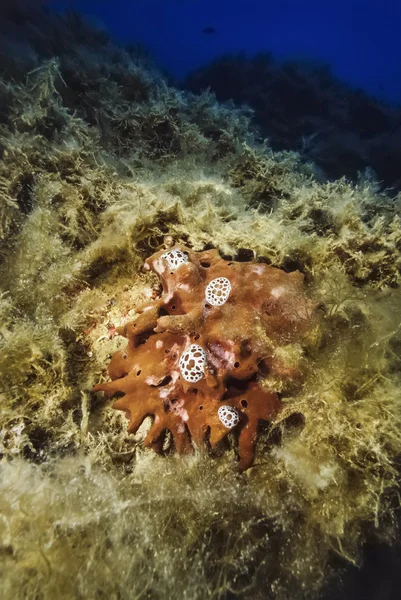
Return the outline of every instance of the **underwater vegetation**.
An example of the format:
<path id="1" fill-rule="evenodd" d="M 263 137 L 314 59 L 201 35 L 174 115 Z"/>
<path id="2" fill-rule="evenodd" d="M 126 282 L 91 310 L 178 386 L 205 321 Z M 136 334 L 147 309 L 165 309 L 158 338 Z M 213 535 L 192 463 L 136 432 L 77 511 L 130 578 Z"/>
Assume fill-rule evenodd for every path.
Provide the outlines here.
<path id="1" fill-rule="evenodd" d="M 401 251 L 400 194 L 383 193 L 370 170 L 350 181 L 345 178 L 332 181 L 295 151 L 275 151 L 259 142 L 250 124 L 250 112 L 217 101 L 211 91 L 198 95 L 173 88 L 140 48 L 117 48 L 103 31 L 94 30 L 76 14 L 54 16 L 31 3 L 3 22 L 0 56 L 0 455 L 0 537 L 2 598 L 72 598 L 293 599 L 345 597 L 341 579 L 364 563 L 364 548 L 371 543 L 394 544 L 399 536 L 399 458 L 401 450 Z M 117 387 L 124 384 L 121 362 L 141 360 L 150 346 L 155 377 L 187 373 L 207 399 L 206 365 L 197 354 L 174 365 L 158 359 L 156 343 L 171 338 L 178 346 L 191 318 L 201 320 L 195 345 L 214 344 L 218 385 L 228 387 L 218 428 L 238 418 L 238 428 L 223 428 L 223 437 L 211 451 L 200 443 L 189 454 L 177 454 L 172 409 L 163 440 L 157 434 L 152 412 L 129 433 L 127 419 L 104 395 L 91 393 L 94 386 L 109 386 L 107 364 Z M 248 417 L 236 402 L 255 385 L 280 404 L 279 410 L 262 416 L 248 469 L 238 469 L 240 429 Z M 219 351 L 223 339 L 248 357 L 252 375 L 227 379 L 231 357 Z M 129 412 L 150 400 L 149 385 L 144 381 L 136 400 L 136 382 L 117 402 Z M 280 294 L 272 303 L 270 276 L 296 291 L 296 313 Z M 247 332 L 248 316 L 258 317 L 260 305 L 268 309 L 258 334 Z M 198 280 L 196 295 L 171 283 L 180 275 Z M 306 305 L 313 312 L 304 331 L 296 322 Z M 247 293 L 247 286 L 262 273 L 261 295 Z M 202 304 L 206 292 L 211 303 L 211 321 L 204 320 Z M 145 344 L 136 345 L 135 322 L 144 326 Z M 189 260 L 164 274 L 165 262 L 177 266 L 177 250 Z M 163 443 L 160 456 L 144 445 L 151 429 L 151 445 Z M 199 261 L 209 255 L 209 268 Z"/>
<path id="2" fill-rule="evenodd" d="M 347 177 L 355 179 L 358 172 L 368 167 L 373 168 L 379 181 L 386 187 L 400 189 L 401 131 L 398 126 L 401 120 L 401 108 L 387 105 L 361 90 L 356 90 L 338 80 L 332 73 L 329 66 L 301 61 L 288 61 L 284 63 L 277 61 L 270 54 L 262 53 L 251 58 L 244 55 L 229 55 L 214 60 L 209 64 L 190 74 L 185 81 L 185 88 L 195 92 L 210 89 L 221 103 L 232 99 L 237 105 L 246 105 L 252 108 L 254 115 L 253 119 L 262 136 L 266 137 L 274 150 L 297 150 L 304 159 L 315 163 L 331 178 Z"/>

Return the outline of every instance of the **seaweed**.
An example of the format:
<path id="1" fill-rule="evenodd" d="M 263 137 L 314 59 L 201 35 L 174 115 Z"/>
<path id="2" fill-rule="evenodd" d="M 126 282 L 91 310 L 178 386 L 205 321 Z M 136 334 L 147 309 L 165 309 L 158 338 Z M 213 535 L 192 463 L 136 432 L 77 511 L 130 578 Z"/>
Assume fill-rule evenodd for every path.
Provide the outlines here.
<path id="1" fill-rule="evenodd" d="M 275 151 L 298 151 L 305 160 L 312 161 L 332 179 L 344 176 L 356 180 L 359 172 L 370 166 L 374 169 L 383 187 L 391 187 L 399 190 L 401 184 L 398 167 L 400 160 L 400 130 L 396 128 L 400 120 L 400 107 L 389 105 L 359 89 L 355 89 L 341 81 L 333 74 L 329 66 L 312 61 L 288 60 L 284 62 L 277 60 L 270 54 L 261 53 L 251 57 L 242 54 L 219 57 L 188 75 L 183 83 L 183 87 L 195 93 L 208 89 L 214 92 L 220 102 L 234 101 L 236 106 L 248 106 L 253 112 L 253 122 L 262 138 L 268 138 L 271 146 Z"/>
<path id="2" fill-rule="evenodd" d="M 362 564 L 366 542 L 394 543 L 399 531 L 399 458 L 401 450 L 400 345 L 400 197 L 382 192 L 369 171 L 355 181 L 326 181 L 313 164 L 306 164 L 296 152 L 278 152 L 258 143 L 249 121 L 249 112 L 218 103 L 210 92 L 200 97 L 175 89 L 139 51 L 115 47 L 103 32 L 93 31 L 80 17 L 53 14 L 34 8 L 14 29 L 8 50 L 23 42 L 28 49 L 12 72 L 2 70 L 0 89 L 0 228 L 0 364 L 1 386 L 0 442 L 1 570 L 4 598 L 139 597 L 162 598 L 308 598 L 326 593 L 348 566 Z M 162 248 L 167 237 L 198 251 L 216 247 L 225 258 L 254 259 L 288 271 L 299 269 L 304 273 L 308 294 L 316 305 L 318 318 L 303 344 L 285 349 L 304 364 L 305 384 L 281 390 L 284 409 L 270 430 L 263 430 L 254 466 L 242 475 L 234 467 L 236 448 L 232 439 L 212 458 L 202 450 L 192 457 L 155 457 L 141 446 L 147 423 L 133 436 L 127 435 L 125 419 L 112 410 L 108 401 L 91 397 L 88 391 L 103 375 L 107 358 L 124 344 L 114 333 L 155 293 L 156 278 L 140 270 L 145 258 Z"/>

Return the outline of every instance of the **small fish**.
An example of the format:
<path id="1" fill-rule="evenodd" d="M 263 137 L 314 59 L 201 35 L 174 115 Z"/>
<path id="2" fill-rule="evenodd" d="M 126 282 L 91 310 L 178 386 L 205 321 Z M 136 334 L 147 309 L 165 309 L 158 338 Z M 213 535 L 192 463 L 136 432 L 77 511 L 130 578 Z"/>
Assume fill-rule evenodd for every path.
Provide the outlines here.
<path id="1" fill-rule="evenodd" d="M 205 27 L 202 31 L 203 34 L 207 34 L 209 35 L 214 34 L 216 33 L 216 29 L 214 27 L 208 26 L 210 27 Z"/>

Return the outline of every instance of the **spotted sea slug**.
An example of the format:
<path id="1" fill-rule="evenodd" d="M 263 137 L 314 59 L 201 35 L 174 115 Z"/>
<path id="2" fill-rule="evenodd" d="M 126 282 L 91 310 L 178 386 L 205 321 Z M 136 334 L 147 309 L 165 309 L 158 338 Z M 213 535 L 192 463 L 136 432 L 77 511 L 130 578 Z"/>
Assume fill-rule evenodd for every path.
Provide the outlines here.
<path id="1" fill-rule="evenodd" d="M 197 252 L 180 245 L 167 251 L 157 252 L 145 261 L 145 269 L 154 271 L 160 279 L 161 291 L 157 298 L 136 309 L 138 317 L 116 331 L 128 339 L 127 347 L 113 356 L 108 368 L 111 381 L 95 386 L 94 391 L 103 391 L 107 396 L 120 395 L 113 407 L 123 411 L 129 420 L 128 431 L 135 433 L 148 415 L 154 418 L 143 443 L 159 452 L 163 449 L 167 430 L 171 433 L 176 451 L 182 453 L 207 444 L 213 448 L 231 431 L 237 439 L 240 470 L 248 469 L 253 463 L 260 421 L 272 421 L 282 407 L 278 394 L 265 384 L 268 379 L 275 381 L 293 377 L 298 367 L 286 365 L 277 349 L 297 341 L 310 328 L 312 307 L 304 293 L 303 276 L 299 271 L 288 273 L 263 263 L 227 261 L 221 258 L 217 250 Z"/>

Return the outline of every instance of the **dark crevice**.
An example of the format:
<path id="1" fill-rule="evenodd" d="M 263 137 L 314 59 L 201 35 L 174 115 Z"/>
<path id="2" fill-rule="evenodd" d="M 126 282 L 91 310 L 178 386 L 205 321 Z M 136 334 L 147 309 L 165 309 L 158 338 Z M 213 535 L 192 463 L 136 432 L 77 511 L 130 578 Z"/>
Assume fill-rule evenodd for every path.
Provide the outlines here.
<path id="1" fill-rule="evenodd" d="M 286 257 L 283 262 L 282 267 L 282 268 L 285 272 L 290 273 L 295 271 L 299 271 L 304 274 L 305 269 L 305 265 L 303 261 L 302 260 L 298 258 Z"/>
<path id="2" fill-rule="evenodd" d="M 252 377 L 242 380 L 237 379 L 232 377 L 228 379 L 226 384 L 227 388 L 225 393 L 221 401 L 225 401 L 235 397 L 243 395 L 249 388 L 249 384 L 257 380 L 257 374 L 253 374 Z"/>
<path id="3" fill-rule="evenodd" d="M 239 249 L 235 258 L 236 262 L 249 262 L 253 261 L 255 257 L 255 253 L 252 249 L 242 248 L 240 249 Z"/>
<path id="4" fill-rule="evenodd" d="M 155 385 L 151 385 L 151 387 L 162 387 L 167 385 L 172 381 L 172 377 L 170 376 L 165 376 L 162 381 L 159 383 Z"/>

